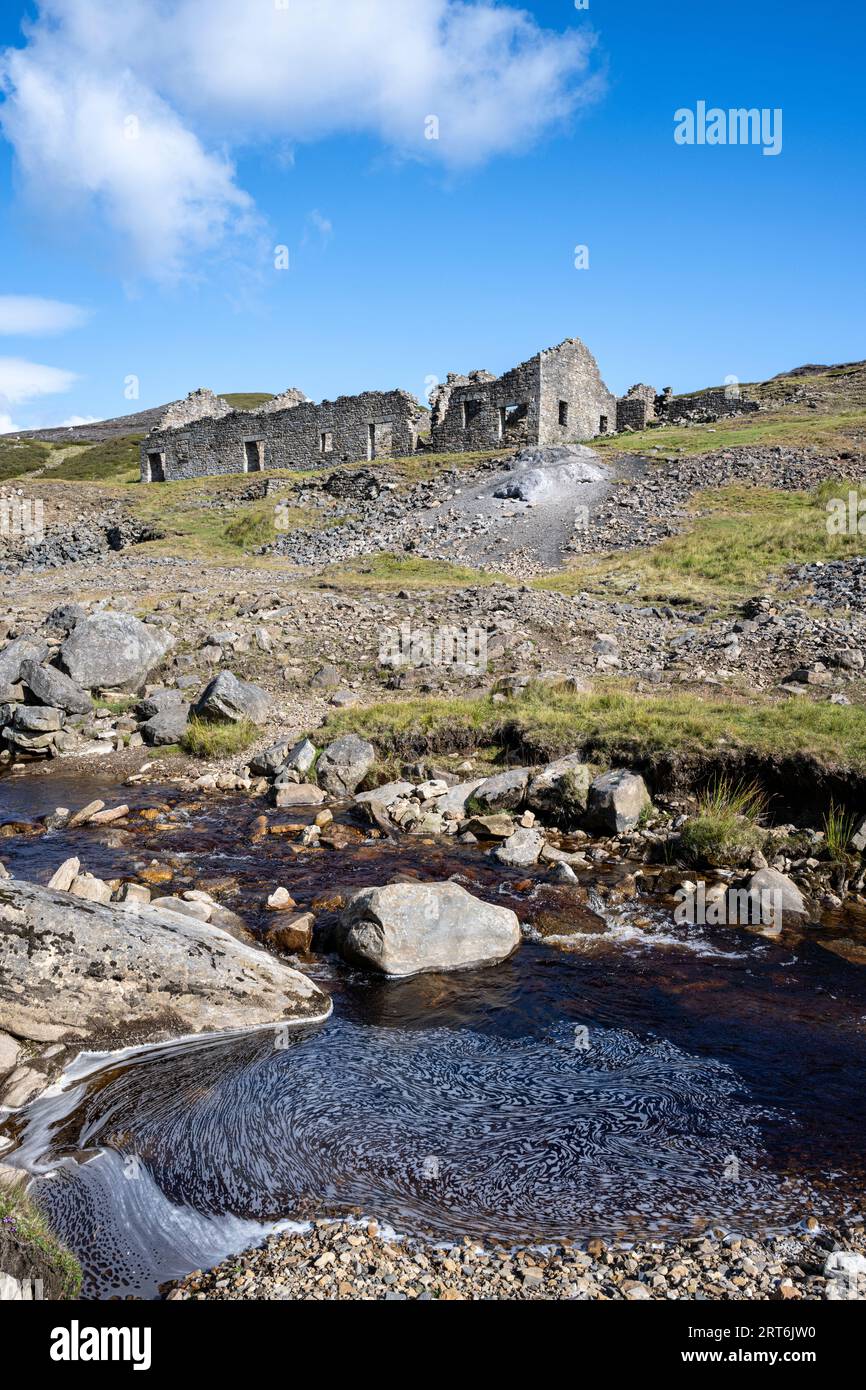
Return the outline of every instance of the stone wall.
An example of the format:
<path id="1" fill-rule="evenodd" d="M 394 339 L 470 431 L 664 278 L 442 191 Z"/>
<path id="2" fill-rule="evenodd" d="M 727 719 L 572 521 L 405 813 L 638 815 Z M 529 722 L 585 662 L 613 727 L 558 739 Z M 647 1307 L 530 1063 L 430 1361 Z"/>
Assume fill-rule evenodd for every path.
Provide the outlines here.
<path id="1" fill-rule="evenodd" d="M 667 393 L 657 399 L 657 415 L 666 423 L 688 422 L 709 423 L 721 418 L 757 411 L 760 407 L 758 403 L 743 396 L 740 388 L 720 387 L 686 396 L 674 397 Z M 739 390 L 739 394 L 734 393 L 735 388 Z"/>
<path id="2" fill-rule="evenodd" d="M 628 429 L 640 430 L 656 419 L 656 406 L 657 394 L 654 387 L 642 383 L 638 383 L 630 387 L 626 395 L 617 400 L 617 430 Z"/>
<path id="3" fill-rule="evenodd" d="M 426 414 L 411 394 L 399 390 L 390 392 L 371 392 L 316 404 L 302 398 L 300 403 L 282 405 L 283 399 L 303 393 L 287 392 L 279 399 L 253 411 L 226 410 L 216 415 L 193 414 L 186 424 L 154 430 L 141 444 L 141 481 L 172 481 L 205 475 L 263 471 L 271 468 L 304 469 L 372 458 L 407 456 L 415 451 L 419 428 Z"/>
<path id="4" fill-rule="evenodd" d="M 571 443 L 614 431 L 616 427 L 616 399 L 604 383 L 593 355 L 580 340 L 575 338 L 540 353 L 541 398 L 538 443 L 544 445 Z"/>
<path id="5" fill-rule="evenodd" d="M 547 349 L 498 378 L 480 370 L 461 376 L 452 373 L 432 396 L 431 447 L 436 453 L 481 450 L 516 444 L 544 445 L 570 443 L 615 429 L 617 399 L 606 389 L 593 356 L 579 339 L 569 339 L 556 347 Z"/>

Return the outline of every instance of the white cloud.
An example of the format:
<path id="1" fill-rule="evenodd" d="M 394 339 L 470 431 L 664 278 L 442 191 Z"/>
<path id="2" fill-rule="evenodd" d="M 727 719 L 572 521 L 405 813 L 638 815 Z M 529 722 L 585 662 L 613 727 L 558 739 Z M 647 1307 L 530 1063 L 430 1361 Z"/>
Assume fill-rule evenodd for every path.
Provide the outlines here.
<path id="1" fill-rule="evenodd" d="M 0 295 L 0 335 L 44 335 L 62 332 L 81 325 L 88 319 L 88 312 L 81 307 L 59 301 L 32 296 Z"/>
<path id="2" fill-rule="evenodd" d="M 61 421 L 59 427 L 73 427 L 86 425 L 92 423 L 97 422 L 101 417 L 73 415 Z"/>
<path id="3" fill-rule="evenodd" d="M 6 413 L 0 413 L 0 435 L 11 433 L 18 433 L 20 428 L 12 419 L 10 415 Z"/>
<path id="4" fill-rule="evenodd" d="M 271 0 L 242 4 L 228 0 L 163 0 L 154 14 L 154 0 L 42 0 L 38 19 L 27 27 L 27 46 L 0 54 L 0 77 L 7 95 L 2 114 L 2 130 L 14 146 L 28 185 L 54 204 L 95 206 L 123 236 L 139 267 L 154 275 L 171 276 L 190 266 L 190 258 L 256 226 L 251 198 L 239 185 L 228 150 L 265 142 L 277 164 L 299 143 L 342 133 L 370 134 L 402 156 L 438 161 L 449 167 L 468 167 L 524 147 L 600 92 L 600 79 L 591 69 L 592 40 L 586 30 L 544 31 L 526 11 L 489 0 L 288 0 L 284 9 Z M 429 139 L 431 115 L 438 121 L 437 138 Z"/>
<path id="5" fill-rule="evenodd" d="M 69 390 L 77 378 L 75 373 L 62 369 L 30 362 L 21 358 L 0 357 L 0 405 L 14 405 L 24 403 L 42 396 L 62 393 Z"/>

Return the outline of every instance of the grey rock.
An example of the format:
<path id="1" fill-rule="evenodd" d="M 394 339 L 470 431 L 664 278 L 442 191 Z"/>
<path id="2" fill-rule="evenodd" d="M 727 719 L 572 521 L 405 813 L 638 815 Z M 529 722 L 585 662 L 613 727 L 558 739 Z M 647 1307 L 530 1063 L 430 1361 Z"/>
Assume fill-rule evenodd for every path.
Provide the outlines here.
<path id="1" fill-rule="evenodd" d="M 135 1030 L 136 1040 L 155 1040 L 182 1034 L 324 1018 L 330 1013 L 330 999 L 309 978 L 282 965 L 257 949 L 236 941 L 218 928 L 134 903 L 127 905 L 89 903 L 31 883 L 11 879 L 0 883 L 0 1028 L 15 1036 L 43 1041 L 94 1038 L 119 1030 Z"/>
<path id="2" fill-rule="evenodd" d="M 140 731 L 145 742 L 152 746 L 168 746 L 181 742 L 186 731 L 191 706 L 184 702 L 167 703 L 163 709 L 141 725 Z"/>
<path id="3" fill-rule="evenodd" d="M 451 881 L 436 884 L 400 883 L 362 889 L 351 897 L 339 920 L 335 938 L 342 956 L 353 963 L 372 968 L 390 976 L 406 976 L 426 971 L 450 970 L 498 963 L 508 957 L 520 943 L 521 935 L 517 915 L 509 909 L 485 903 Z"/>
<path id="4" fill-rule="evenodd" d="M 261 687 L 240 680 L 230 672 L 224 670 L 210 681 L 194 706 L 194 713 L 197 717 L 218 722 L 239 722 L 245 719 L 257 724 L 265 723 L 271 708 L 271 698 Z"/>
<path id="5" fill-rule="evenodd" d="M 311 679 L 311 686 L 318 689 L 334 689 L 338 687 L 340 683 L 340 674 L 335 665 L 327 664 L 317 671 Z"/>
<path id="6" fill-rule="evenodd" d="M 626 770 L 615 770 L 602 775 L 593 781 L 589 790 L 586 819 L 593 827 L 614 833 L 620 833 L 634 827 L 638 822 L 644 810 L 652 804 L 644 779 L 639 775 Z"/>
<path id="7" fill-rule="evenodd" d="M 530 768 L 515 768 L 483 780 L 479 784 L 471 795 L 471 809 L 485 813 L 515 810 L 523 804 L 529 782 Z"/>
<path id="8" fill-rule="evenodd" d="M 41 663 L 47 655 L 49 650 L 47 643 L 35 641 L 29 638 L 22 637 L 9 642 L 0 653 L 0 692 L 6 687 L 15 685 L 22 679 L 22 670 L 25 663 L 30 662 Z"/>
<path id="9" fill-rule="evenodd" d="M 60 648 L 60 664 L 75 683 L 84 689 L 118 688 L 138 691 L 174 644 L 173 636 L 151 624 L 146 625 L 130 614 L 104 612 L 79 620 Z"/>
<path id="10" fill-rule="evenodd" d="M 169 687 L 164 687 L 154 690 L 141 700 L 136 707 L 136 713 L 141 721 L 147 721 L 167 710 L 182 704 L 189 703 L 180 689 Z"/>
<path id="11" fill-rule="evenodd" d="M 21 674 L 22 681 L 32 695 L 39 703 L 57 708 L 74 715 L 91 713 L 93 706 L 92 698 L 66 675 L 54 666 L 40 664 L 32 660 L 28 660 L 22 663 Z"/>
<path id="12" fill-rule="evenodd" d="M 28 733 L 53 733 L 59 731 L 64 721 L 64 715 L 62 711 L 56 708 L 40 705 L 19 705 L 16 710 L 12 721 L 15 728 Z"/>
<path id="13" fill-rule="evenodd" d="M 766 901 L 777 904 L 782 921 L 776 925 L 782 925 L 792 919 L 801 919 L 810 915 L 807 902 L 800 890 L 791 879 L 779 871 L 768 867 L 759 870 L 750 877 L 748 884 L 749 893 L 774 895 Z"/>
<path id="14" fill-rule="evenodd" d="M 592 779 L 592 771 L 577 752 L 552 762 L 534 775 L 529 784 L 527 795 L 527 804 L 531 810 L 544 817 L 552 817 L 558 824 L 569 825 L 575 823 L 586 809 L 590 784 Z"/>
<path id="15" fill-rule="evenodd" d="M 319 785 L 334 796 L 353 796 L 375 760 L 375 750 L 372 744 L 354 734 L 339 737 L 325 749 L 318 762 L 317 774 Z"/>
<path id="16" fill-rule="evenodd" d="M 537 830 L 521 828 L 516 831 L 492 851 L 493 857 L 501 863 L 515 867 L 529 867 L 537 862 L 544 843 L 544 838 Z"/>
<path id="17" fill-rule="evenodd" d="M 354 799 L 357 804 L 377 803 L 386 809 L 399 799 L 408 797 L 414 789 L 414 784 L 407 781 L 394 781 L 377 787 L 372 790 L 356 794 Z"/>

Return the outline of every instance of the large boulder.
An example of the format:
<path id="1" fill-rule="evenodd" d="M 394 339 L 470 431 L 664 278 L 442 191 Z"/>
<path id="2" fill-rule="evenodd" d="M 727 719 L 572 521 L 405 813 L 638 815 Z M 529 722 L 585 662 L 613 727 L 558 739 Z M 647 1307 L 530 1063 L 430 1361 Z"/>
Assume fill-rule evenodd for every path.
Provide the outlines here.
<path id="1" fill-rule="evenodd" d="M 0 700 L 10 699 L 9 688 L 16 686 L 21 680 L 24 663 L 33 662 L 40 663 L 47 657 L 49 649 L 47 643 L 35 641 L 29 638 L 22 637 L 9 642 L 0 653 Z"/>
<path id="2" fill-rule="evenodd" d="M 539 831 L 528 828 L 518 828 L 493 851 L 493 857 L 501 863 L 513 867 L 530 867 L 536 863 L 544 845 L 544 839 Z"/>
<path id="3" fill-rule="evenodd" d="M 115 612 L 101 612 L 79 620 L 60 648 L 60 664 L 73 681 L 84 689 L 120 688 L 135 691 L 139 690 L 173 645 L 175 641 L 170 634 L 153 625 L 144 624 L 131 614 Z"/>
<path id="4" fill-rule="evenodd" d="M 473 811 L 484 813 L 516 810 L 523 804 L 527 789 L 530 775 L 530 768 L 515 768 L 482 780 L 472 793 L 468 804 Z"/>
<path id="5" fill-rule="evenodd" d="M 353 733 L 336 739 L 324 750 L 317 764 L 317 777 L 319 785 L 331 794 L 338 797 L 354 795 L 375 760 L 375 750 L 372 744 Z"/>
<path id="6" fill-rule="evenodd" d="M 190 709 L 189 705 L 181 700 L 176 702 L 167 702 L 157 713 L 140 725 L 140 731 L 145 742 L 152 746 L 170 746 L 181 742 L 186 731 Z"/>
<path id="7" fill-rule="evenodd" d="M 809 917 L 809 906 L 803 894 L 794 882 L 780 871 L 767 867 L 757 871 L 749 878 L 748 891 L 756 903 L 763 908 L 763 922 L 778 927 L 795 924 Z"/>
<path id="8" fill-rule="evenodd" d="M 0 883 L 0 1028 L 14 1037 L 44 1042 L 89 1039 L 152 1041 L 189 1033 L 323 1019 L 331 1012 L 330 999 L 313 981 L 212 925 L 137 903 L 103 905 L 20 880 L 8 879 Z"/>
<path id="9" fill-rule="evenodd" d="M 237 722 L 248 720 L 256 724 L 264 723 L 271 709 L 271 698 L 261 687 L 240 680 L 232 672 L 222 671 L 208 683 L 192 710 L 197 717 L 214 722 Z"/>
<path id="10" fill-rule="evenodd" d="M 591 768 L 582 760 L 580 754 L 572 753 L 549 764 L 533 776 L 528 786 L 527 803 L 530 809 L 543 817 L 551 818 L 561 825 L 570 825 L 577 822 L 586 809 L 590 784 L 593 776 Z"/>
<path id="11" fill-rule="evenodd" d="M 350 898 L 335 930 L 339 952 L 351 963 L 369 967 L 390 976 L 407 976 L 426 971 L 441 971 L 495 964 L 507 958 L 518 947 L 521 937 L 517 916 L 511 909 L 483 902 L 452 881 L 440 883 L 398 883 L 362 889 Z"/>
<path id="12" fill-rule="evenodd" d="M 644 811 L 652 804 L 645 782 L 641 776 L 626 770 L 614 770 L 596 778 L 589 788 L 586 821 L 592 828 L 618 834 L 635 827 Z"/>
<path id="13" fill-rule="evenodd" d="M 91 713 L 93 705 L 90 695 L 56 667 L 41 664 L 29 658 L 21 664 L 21 680 L 36 701 L 41 704 L 57 708 L 71 715 L 81 715 Z"/>

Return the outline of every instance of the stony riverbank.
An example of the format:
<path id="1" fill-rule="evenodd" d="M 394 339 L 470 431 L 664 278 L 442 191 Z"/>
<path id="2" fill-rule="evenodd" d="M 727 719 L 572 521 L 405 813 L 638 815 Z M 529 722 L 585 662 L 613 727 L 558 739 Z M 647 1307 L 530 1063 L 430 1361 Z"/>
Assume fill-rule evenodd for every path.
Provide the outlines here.
<path id="1" fill-rule="evenodd" d="M 583 1248 L 571 1243 L 516 1249 L 466 1239 L 459 1244 L 434 1244 L 416 1239 L 400 1239 L 374 1222 L 318 1221 L 308 1230 L 277 1233 L 259 1247 L 229 1258 L 208 1272 L 196 1271 L 162 1292 L 171 1300 L 374 1300 L 397 1301 L 516 1299 L 525 1300 L 809 1300 L 866 1298 L 866 1238 L 862 1218 L 829 1230 L 810 1217 L 801 1233 L 762 1239 L 704 1234 L 691 1239 L 647 1241 L 627 1247 L 590 1239 Z"/>

